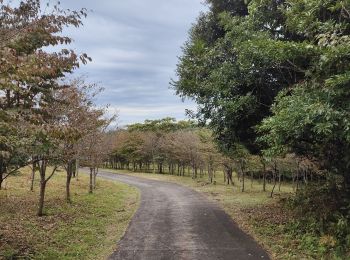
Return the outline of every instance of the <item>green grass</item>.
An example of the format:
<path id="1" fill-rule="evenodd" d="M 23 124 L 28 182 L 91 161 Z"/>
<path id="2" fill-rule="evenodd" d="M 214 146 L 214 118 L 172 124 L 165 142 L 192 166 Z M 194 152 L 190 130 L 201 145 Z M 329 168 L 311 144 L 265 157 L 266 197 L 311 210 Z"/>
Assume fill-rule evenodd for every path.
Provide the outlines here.
<path id="1" fill-rule="evenodd" d="M 67 204 L 64 198 L 65 173 L 60 171 L 48 184 L 45 208 L 46 217 L 36 217 L 38 194 L 38 182 L 35 192 L 29 192 L 29 171 L 25 168 L 20 175 L 9 178 L 6 183 L 6 190 L 0 191 L 0 206 L 1 210 L 0 219 L 0 259 L 30 258 L 35 259 L 104 259 L 113 252 L 117 243 L 124 233 L 138 205 L 139 193 L 136 189 L 124 184 L 102 180 L 98 180 L 96 191 L 92 194 L 88 194 L 88 177 L 82 174 L 78 181 L 73 178 L 71 187 L 73 203 Z"/>
<path id="2" fill-rule="evenodd" d="M 286 225 L 293 220 L 287 209 L 283 207 L 280 201 L 293 194 L 293 189 L 291 184 L 287 183 L 283 183 L 281 187 L 281 191 L 278 191 L 278 185 L 275 189 L 275 194 L 273 198 L 270 198 L 270 192 L 272 188 L 272 184 L 267 184 L 266 188 L 266 192 L 262 192 L 262 184 L 255 179 L 252 186 L 250 179 L 247 177 L 245 185 L 247 191 L 241 192 L 241 184 L 236 177 L 234 179 L 235 185 L 225 185 L 223 179 L 223 172 L 218 172 L 215 179 L 216 184 L 209 184 L 206 176 L 194 180 L 189 177 L 183 177 L 171 175 L 133 172 L 117 170 L 109 170 L 113 172 L 141 177 L 149 179 L 171 182 L 186 186 L 204 194 L 211 200 L 219 204 L 243 230 L 255 238 L 269 253 L 272 259 L 310 259 L 317 258 L 309 248 L 303 248 L 300 239 L 293 236 L 286 231 Z"/>

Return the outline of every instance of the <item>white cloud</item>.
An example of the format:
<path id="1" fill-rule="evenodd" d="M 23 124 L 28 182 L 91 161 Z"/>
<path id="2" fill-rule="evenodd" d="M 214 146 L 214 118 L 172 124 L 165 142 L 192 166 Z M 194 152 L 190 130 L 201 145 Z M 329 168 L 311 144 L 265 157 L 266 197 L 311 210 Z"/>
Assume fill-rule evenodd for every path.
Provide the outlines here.
<path id="1" fill-rule="evenodd" d="M 120 120 L 119 124 L 124 125 L 136 122 L 142 122 L 146 119 L 154 119 L 163 118 L 168 116 L 177 118 L 179 120 L 186 119 L 185 110 L 187 109 L 191 110 L 195 110 L 196 106 L 192 103 L 182 103 L 175 105 L 159 105 L 149 106 L 151 105 L 145 106 L 122 106 L 115 105 L 108 108 L 109 114 L 118 114 Z"/>
<path id="2" fill-rule="evenodd" d="M 77 74 L 88 75 L 89 81 L 96 82 L 105 87 L 105 91 L 98 100 L 99 104 L 109 104 L 113 106 L 109 109 L 119 109 L 120 123 L 125 124 L 169 116 L 185 119 L 185 109 L 195 107 L 192 102 L 182 103 L 179 97 L 174 96 L 174 91 L 169 89 L 169 80 L 175 77 L 177 58 L 181 53 L 181 46 L 186 40 L 188 30 L 201 11 L 205 9 L 201 3 L 202 0 L 110 0 L 60 0 L 64 8 L 78 9 L 85 7 L 94 11 L 89 13 L 82 28 L 68 28 L 65 32 L 75 40 L 71 47 L 79 53 L 85 52 L 92 57 L 93 61 L 79 70 Z"/>

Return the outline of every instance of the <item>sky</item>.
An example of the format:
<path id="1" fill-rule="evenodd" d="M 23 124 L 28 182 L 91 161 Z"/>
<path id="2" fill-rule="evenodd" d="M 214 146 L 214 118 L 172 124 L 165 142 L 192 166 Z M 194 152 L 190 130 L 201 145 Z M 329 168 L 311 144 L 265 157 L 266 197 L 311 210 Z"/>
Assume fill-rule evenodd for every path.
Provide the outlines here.
<path id="1" fill-rule="evenodd" d="M 195 103 L 189 100 L 183 102 L 170 87 L 170 79 L 176 79 L 175 71 L 178 58 L 181 54 L 181 47 L 187 39 L 189 30 L 201 11 L 205 11 L 206 7 L 200 0 L 89 0 L 61 0 L 61 7 L 77 10 L 85 6 L 89 11 L 88 16 L 84 21 L 84 26 L 77 29 L 70 29 L 65 32 L 75 40 L 71 47 L 79 53 L 86 52 L 94 61 L 78 70 L 74 75 L 86 77 L 88 82 L 97 83 L 105 89 L 96 102 L 100 105 L 110 104 L 110 112 L 118 112 L 120 126 L 138 122 L 142 122 L 146 119 L 157 119 L 169 116 L 179 120 L 186 119 L 185 109 L 195 110 Z"/>

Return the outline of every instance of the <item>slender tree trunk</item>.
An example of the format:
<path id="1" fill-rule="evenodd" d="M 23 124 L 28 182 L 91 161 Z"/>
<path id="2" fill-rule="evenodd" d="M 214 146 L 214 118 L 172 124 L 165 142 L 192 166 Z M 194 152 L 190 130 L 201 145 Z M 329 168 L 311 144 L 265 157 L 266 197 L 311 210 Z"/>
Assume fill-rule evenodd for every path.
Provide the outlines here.
<path id="1" fill-rule="evenodd" d="M 242 171 L 242 192 L 246 191 L 245 190 L 245 173 L 246 172 Z"/>
<path id="2" fill-rule="evenodd" d="M 263 168 L 263 190 L 265 193 L 266 189 L 266 164 L 264 159 L 261 155 L 260 157 L 260 160 L 262 164 Z"/>
<path id="3" fill-rule="evenodd" d="M 79 172 L 80 164 L 79 159 L 76 159 L 75 164 L 76 162 L 76 167 L 75 165 L 76 169 L 76 178 L 78 181 Z"/>
<path id="4" fill-rule="evenodd" d="M 263 190 L 265 193 L 266 189 L 266 171 L 264 171 L 263 174 Z"/>
<path id="5" fill-rule="evenodd" d="M 70 162 L 69 161 L 67 167 L 66 184 L 66 200 L 69 204 L 71 202 L 70 189 L 70 185 L 73 173 L 73 167 L 74 161 Z"/>
<path id="6" fill-rule="evenodd" d="M 46 177 L 47 165 L 47 160 L 41 160 L 41 166 L 39 161 L 37 164 L 39 169 L 40 177 L 40 185 L 39 202 L 37 215 L 39 216 L 43 216 L 43 214 L 45 195 L 46 185 L 47 183 L 51 178 L 54 174 L 56 172 L 57 166 L 54 167 L 51 173 L 48 177 Z"/>
<path id="7" fill-rule="evenodd" d="M 242 176 L 242 192 L 246 191 L 245 190 L 245 162 L 242 160 L 240 160 L 240 165 Z"/>
<path id="8" fill-rule="evenodd" d="M 208 167 L 208 176 L 210 183 L 213 183 L 213 177 L 212 168 L 209 164 Z"/>
<path id="9" fill-rule="evenodd" d="M 96 181 L 99 169 L 100 168 L 95 168 L 94 170 L 94 174 L 93 178 L 94 176 L 93 183 L 93 188 L 96 189 Z"/>
<path id="10" fill-rule="evenodd" d="M 304 184 L 307 185 L 308 181 L 308 179 L 307 175 L 308 169 L 306 170 L 304 170 Z M 345 183 L 345 182 L 344 181 L 344 183 Z"/>
<path id="11" fill-rule="evenodd" d="M 39 202 L 37 215 L 39 216 L 43 216 L 43 212 L 45 196 L 46 184 L 47 184 L 46 175 L 46 161 L 42 160 L 44 161 L 41 161 L 41 165 L 39 165 L 40 179 L 40 183 Z"/>
<path id="12" fill-rule="evenodd" d="M 274 191 L 276 186 L 277 180 L 277 164 L 275 161 L 274 166 L 273 178 L 274 180 L 274 185 L 271 191 L 270 197 L 272 198 L 273 196 Z"/>
<path id="13" fill-rule="evenodd" d="M 280 193 L 281 190 L 281 173 L 279 170 L 278 181 L 278 187 Z"/>
<path id="14" fill-rule="evenodd" d="M 299 169 L 297 170 L 296 183 L 296 191 L 300 190 L 299 189 Z"/>
<path id="15" fill-rule="evenodd" d="M 2 159 L 0 162 L 0 190 L 2 190 L 2 187 L 4 179 L 5 170 L 6 168 L 3 162 L 2 163 Z"/>
<path id="16" fill-rule="evenodd" d="M 71 202 L 70 188 L 71 178 L 72 176 L 67 174 L 66 185 L 66 200 L 68 203 L 72 203 Z"/>
<path id="17" fill-rule="evenodd" d="M 231 185 L 234 185 L 233 178 L 232 180 L 233 169 L 230 168 L 228 171 L 228 177 L 227 175 L 228 183 L 229 185 L 230 183 L 231 181 Z"/>
<path id="18" fill-rule="evenodd" d="M 37 163 L 33 162 L 32 167 L 31 180 L 30 191 L 32 191 L 33 193 L 34 189 L 35 175 L 35 173 L 36 169 L 35 171 L 36 164 Z"/>
<path id="19" fill-rule="evenodd" d="M 40 166 L 40 163 L 38 163 L 40 176 L 40 183 L 39 202 L 37 215 L 40 217 L 43 216 L 44 204 L 45 199 L 46 181 L 46 161 L 42 160 Z"/>
<path id="20" fill-rule="evenodd" d="M 274 172 L 273 176 L 274 180 L 274 185 L 271 191 L 270 197 L 271 197 L 272 199 L 273 195 L 276 185 L 276 181 L 277 183 L 276 179 L 277 179 L 275 175 L 276 175 Z"/>
<path id="21" fill-rule="evenodd" d="M 251 170 L 251 188 L 253 188 L 254 174 L 253 170 L 252 172 Z"/>
<path id="22" fill-rule="evenodd" d="M 94 168 L 90 168 L 90 178 L 89 189 L 89 193 L 92 194 L 93 192 L 93 172 Z"/>
<path id="23" fill-rule="evenodd" d="M 43 216 L 43 212 L 45 196 L 46 185 L 45 176 L 43 181 L 43 179 L 41 179 L 40 185 L 39 202 L 37 215 L 39 216 Z"/>

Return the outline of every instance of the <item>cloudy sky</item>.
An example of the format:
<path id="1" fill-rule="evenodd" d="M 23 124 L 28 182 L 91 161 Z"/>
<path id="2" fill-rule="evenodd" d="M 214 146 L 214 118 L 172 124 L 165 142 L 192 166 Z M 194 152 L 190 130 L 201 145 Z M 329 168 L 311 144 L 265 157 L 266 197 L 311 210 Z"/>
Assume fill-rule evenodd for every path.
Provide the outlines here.
<path id="1" fill-rule="evenodd" d="M 92 57 L 93 62 L 80 69 L 78 73 L 87 76 L 89 82 L 98 83 L 106 89 L 98 100 L 98 104 L 111 104 L 111 110 L 119 110 L 119 124 L 124 125 L 136 122 L 142 122 L 146 119 L 155 119 L 170 116 L 179 119 L 185 119 L 185 109 L 195 109 L 195 104 L 189 101 L 183 103 L 179 97 L 175 95 L 169 84 L 171 78 L 175 78 L 175 70 L 178 57 L 181 53 L 181 47 L 186 40 L 188 31 L 201 11 L 206 9 L 201 0 L 81 0 L 61 0 L 61 5 L 66 8 L 77 9 L 84 7 L 91 10 L 82 28 L 67 31 L 75 40 L 72 47 L 79 52 L 85 52 Z"/>

